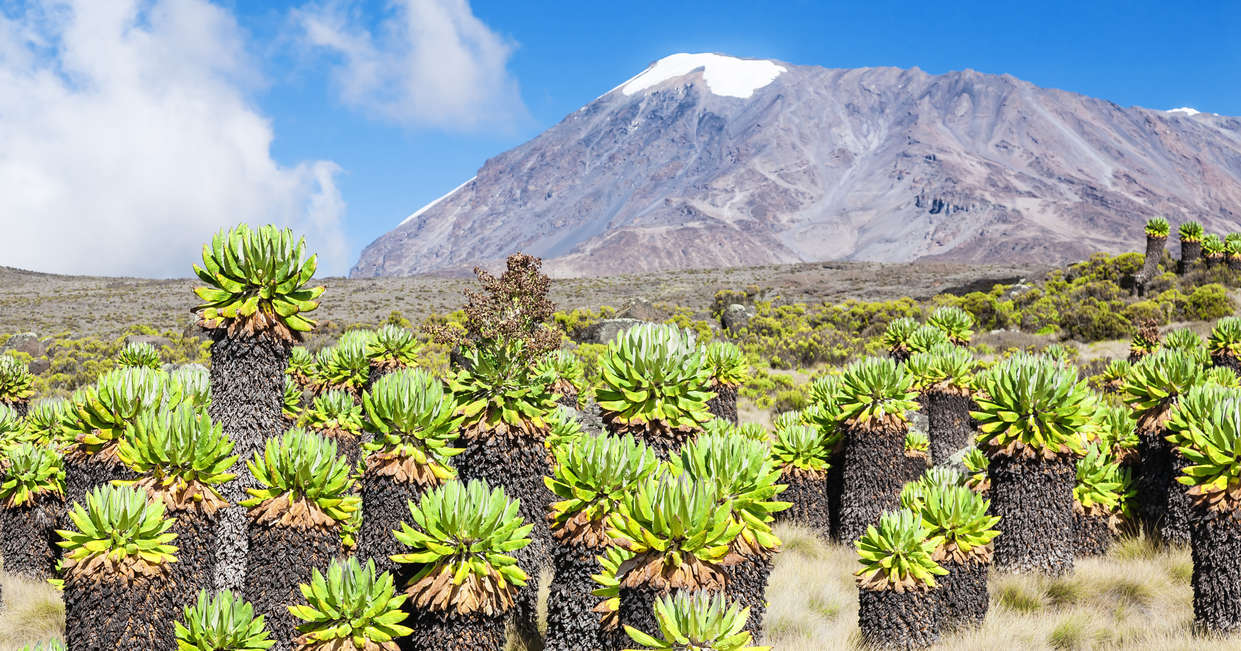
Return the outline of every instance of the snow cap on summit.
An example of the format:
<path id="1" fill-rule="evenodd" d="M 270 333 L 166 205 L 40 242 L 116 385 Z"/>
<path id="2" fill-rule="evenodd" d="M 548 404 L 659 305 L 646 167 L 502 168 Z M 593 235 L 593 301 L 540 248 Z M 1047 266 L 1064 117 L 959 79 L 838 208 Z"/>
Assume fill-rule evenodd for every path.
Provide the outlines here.
<path id="1" fill-rule="evenodd" d="M 758 60 L 742 59 L 711 53 L 679 53 L 662 58 L 620 87 L 624 95 L 631 95 L 673 78 L 702 69 L 705 82 L 712 94 L 749 99 L 755 91 L 768 85 L 787 69 L 769 60 Z"/>

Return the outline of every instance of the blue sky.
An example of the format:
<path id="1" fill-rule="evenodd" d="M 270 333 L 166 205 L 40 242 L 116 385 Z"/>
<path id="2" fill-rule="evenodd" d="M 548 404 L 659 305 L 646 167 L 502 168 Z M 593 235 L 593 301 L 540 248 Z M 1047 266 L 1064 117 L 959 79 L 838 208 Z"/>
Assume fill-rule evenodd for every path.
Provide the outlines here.
<path id="1" fill-rule="evenodd" d="M 1241 116 L 1241 3 L 1233 2 L 813 2 L 504 2 L 453 0 L 0 0 L 0 115 L 20 139 L 0 156 L 0 197 L 4 221 L 31 214 L 33 225 L 0 247 L 0 264 L 76 273 L 185 276 L 201 238 L 232 221 L 269 219 L 302 229 L 324 256 L 324 272 L 344 274 L 364 246 L 415 210 L 470 177 L 487 158 L 523 142 L 668 53 L 707 51 L 831 67 L 916 66 L 933 73 L 966 68 L 1013 75 L 1034 83 L 1152 108 L 1188 107 Z M 115 251 L 111 256 L 90 255 L 103 242 Z"/>

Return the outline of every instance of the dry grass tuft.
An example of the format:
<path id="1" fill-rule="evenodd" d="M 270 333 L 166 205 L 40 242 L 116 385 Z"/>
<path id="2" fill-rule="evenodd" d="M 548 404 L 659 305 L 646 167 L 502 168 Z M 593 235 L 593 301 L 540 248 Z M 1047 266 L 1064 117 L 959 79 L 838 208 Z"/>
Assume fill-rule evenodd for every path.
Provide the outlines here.
<path id="1" fill-rule="evenodd" d="M 0 651 L 15 651 L 36 642 L 63 638 L 64 626 L 64 608 L 59 590 L 45 582 L 33 581 L 14 575 L 0 572 L 0 583 L 3 587 L 4 610 L 0 610 Z"/>

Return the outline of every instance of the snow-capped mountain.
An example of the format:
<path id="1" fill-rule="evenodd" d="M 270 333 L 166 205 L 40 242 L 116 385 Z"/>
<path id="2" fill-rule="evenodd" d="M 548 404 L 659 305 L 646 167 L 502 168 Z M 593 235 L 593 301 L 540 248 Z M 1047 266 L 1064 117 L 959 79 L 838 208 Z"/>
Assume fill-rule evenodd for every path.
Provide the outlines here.
<path id="1" fill-rule="evenodd" d="M 1189 109 L 1151 110 L 1036 86 L 1012 77 L 965 71 L 936 75 L 895 68 L 832 69 L 711 54 L 676 54 L 658 61 L 525 144 L 487 161 L 474 178 L 409 217 L 366 248 L 351 275 L 380 276 L 463 269 L 501 259 L 516 249 L 545 257 L 549 271 L 559 275 L 596 275 L 666 269 L 845 259 L 892 261 L 934 258 L 974 261 L 1066 261 L 1097 251 L 1136 250 L 1146 218 L 1197 219 L 1213 232 L 1241 230 L 1241 120 Z"/>

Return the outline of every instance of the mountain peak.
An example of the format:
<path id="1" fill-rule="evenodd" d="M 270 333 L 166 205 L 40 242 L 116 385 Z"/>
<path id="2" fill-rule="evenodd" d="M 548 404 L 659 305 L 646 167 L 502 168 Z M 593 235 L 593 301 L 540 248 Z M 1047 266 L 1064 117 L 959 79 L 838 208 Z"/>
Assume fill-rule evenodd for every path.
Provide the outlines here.
<path id="1" fill-rule="evenodd" d="M 658 60 L 641 73 L 618 87 L 624 95 L 629 96 L 674 78 L 683 76 L 701 69 L 708 89 L 714 94 L 728 97 L 749 98 L 755 91 L 768 85 L 788 69 L 770 60 L 744 59 L 713 53 L 676 53 Z"/>
<path id="2" fill-rule="evenodd" d="M 1175 109 L 1154 120 L 1151 111 L 1037 86 L 1011 77 L 964 70 L 940 75 L 896 68 L 831 69 L 709 54 L 678 54 L 663 58 L 530 141 L 486 161 L 474 179 L 425 207 L 365 248 L 351 275 L 362 277 L 454 271 L 495 262 L 518 250 L 546 259 L 545 270 L 558 277 L 834 260 L 905 261 L 924 259 L 1056 263 L 1084 258 L 1097 251 L 1130 251 L 1148 218 L 1162 216 L 1177 224 L 1193 218 L 1215 233 L 1241 229 L 1241 119 L 1192 114 L 1189 108 Z M 692 73 L 693 84 L 675 81 Z"/>

